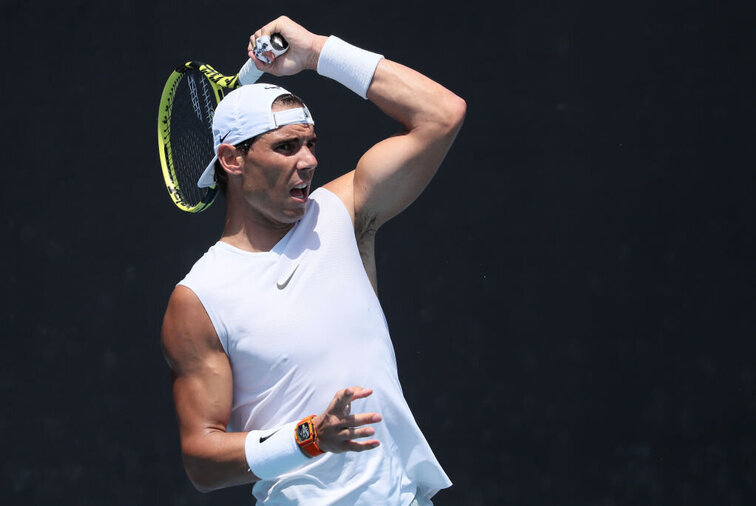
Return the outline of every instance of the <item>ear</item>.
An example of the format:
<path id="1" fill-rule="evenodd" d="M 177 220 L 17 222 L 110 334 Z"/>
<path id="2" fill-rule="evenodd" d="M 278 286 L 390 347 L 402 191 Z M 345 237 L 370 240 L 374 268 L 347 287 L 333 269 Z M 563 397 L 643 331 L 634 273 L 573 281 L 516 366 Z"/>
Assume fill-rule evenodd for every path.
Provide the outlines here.
<path id="1" fill-rule="evenodd" d="M 240 154 L 235 147 L 229 144 L 221 144 L 218 148 L 218 159 L 225 171 L 230 175 L 238 175 L 242 173 Z"/>

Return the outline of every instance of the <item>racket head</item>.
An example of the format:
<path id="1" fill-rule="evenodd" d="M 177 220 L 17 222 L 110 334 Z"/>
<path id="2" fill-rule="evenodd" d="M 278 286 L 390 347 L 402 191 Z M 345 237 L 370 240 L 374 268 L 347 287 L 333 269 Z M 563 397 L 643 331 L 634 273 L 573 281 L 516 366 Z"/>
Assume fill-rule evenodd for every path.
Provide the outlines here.
<path id="1" fill-rule="evenodd" d="M 212 118 L 217 105 L 227 93 L 239 86 L 238 75 L 228 76 L 222 74 L 203 62 L 191 61 L 176 68 L 169 77 L 164 87 L 159 107 L 158 122 L 158 144 L 162 171 L 167 189 L 175 205 L 183 211 L 193 213 L 205 210 L 213 203 L 217 194 L 217 187 L 197 188 L 197 181 L 213 156 Z"/>

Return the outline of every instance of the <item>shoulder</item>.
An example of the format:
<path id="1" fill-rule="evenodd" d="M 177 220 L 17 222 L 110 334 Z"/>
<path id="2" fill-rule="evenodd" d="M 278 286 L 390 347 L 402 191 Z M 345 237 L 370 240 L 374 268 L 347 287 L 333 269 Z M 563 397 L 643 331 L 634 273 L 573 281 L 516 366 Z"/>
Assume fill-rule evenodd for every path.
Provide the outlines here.
<path id="1" fill-rule="evenodd" d="M 201 360 L 203 356 L 209 353 L 224 353 L 222 346 L 209 317 L 196 294 L 186 286 L 178 285 L 171 295 L 166 309 L 161 332 L 161 343 L 165 357 L 174 373 L 180 373 L 194 361 Z"/>
<path id="2" fill-rule="evenodd" d="M 224 254 L 223 243 L 218 241 L 209 248 L 200 258 L 196 260 L 187 274 L 180 282 L 179 286 L 188 286 L 192 289 L 196 288 L 193 286 L 197 281 L 201 281 L 207 278 L 212 278 L 213 272 L 217 265 L 227 261 Z"/>
<path id="3" fill-rule="evenodd" d="M 354 197 L 355 191 L 355 172 L 354 170 L 334 180 L 323 186 L 323 188 L 328 190 L 337 197 L 343 204 L 348 213 L 354 228 L 354 232 L 358 242 L 367 236 L 374 235 L 378 227 L 375 214 L 367 212 L 365 209 L 359 210 L 355 209 Z"/>
<path id="4" fill-rule="evenodd" d="M 343 204 L 353 223 L 354 221 L 354 207 L 353 194 L 354 170 L 343 175 L 324 185 L 323 188 L 337 197 Z"/>

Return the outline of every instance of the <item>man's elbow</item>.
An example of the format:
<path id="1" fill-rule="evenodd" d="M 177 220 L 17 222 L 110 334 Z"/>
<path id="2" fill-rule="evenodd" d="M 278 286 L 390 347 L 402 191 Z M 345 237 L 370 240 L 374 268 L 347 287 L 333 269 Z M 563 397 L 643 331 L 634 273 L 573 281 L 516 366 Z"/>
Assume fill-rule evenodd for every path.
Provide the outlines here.
<path id="1" fill-rule="evenodd" d="M 451 102 L 449 106 L 451 118 L 458 129 L 464 121 L 466 114 L 467 106 L 466 101 L 457 95 L 453 95 L 453 98 L 449 101 Z"/>
<path id="2" fill-rule="evenodd" d="M 206 486 L 190 478 L 190 480 L 195 489 L 196 490 L 201 493 L 205 494 L 213 491 L 218 490 L 218 488 Z"/>
<path id="3" fill-rule="evenodd" d="M 185 448 L 182 452 L 184 468 L 187 475 L 194 488 L 203 494 L 232 486 L 241 484 L 247 481 L 250 475 L 243 478 L 235 475 L 239 472 L 233 469 L 237 466 L 229 466 L 228 463 L 219 462 L 214 456 L 203 452 L 191 451 L 191 448 Z"/>
<path id="4" fill-rule="evenodd" d="M 211 474 L 207 472 L 206 466 L 201 462 L 190 457 L 184 456 L 184 467 L 190 481 L 196 490 L 202 493 L 209 493 L 223 487 L 213 480 Z"/>
<path id="5" fill-rule="evenodd" d="M 237 462 L 225 461 L 219 461 L 217 456 L 209 454 L 183 451 L 182 454 L 185 471 L 192 485 L 200 492 L 205 493 L 239 485 L 250 483 L 257 479 L 248 469 L 245 461 L 243 465 Z"/>
<path id="6" fill-rule="evenodd" d="M 461 127 L 465 119 L 467 106 L 466 101 L 460 97 L 450 92 L 449 92 L 440 103 L 441 115 L 437 125 L 443 128 L 444 131 L 455 135 Z"/>

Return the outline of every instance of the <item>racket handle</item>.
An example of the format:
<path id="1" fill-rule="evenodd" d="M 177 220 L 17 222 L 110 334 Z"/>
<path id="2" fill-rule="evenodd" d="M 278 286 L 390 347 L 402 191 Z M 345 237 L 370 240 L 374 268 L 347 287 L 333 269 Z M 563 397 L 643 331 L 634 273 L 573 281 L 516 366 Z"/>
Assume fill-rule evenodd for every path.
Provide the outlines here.
<path id="1" fill-rule="evenodd" d="M 239 84 L 244 85 L 253 84 L 258 81 L 264 72 L 257 69 L 251 57 L 243 66 L 238 73 L 239 77 Z"/>
<path id="2" fill-rule="evenodd" d="M 274 33 L 272 36 L 264 35 L 256 39 L 256 43 L 253 49 L 256 58 L 266 63 L 272 63 L 275 58 L 285 53 L 289 48 L 289 44 L 280 33 Z M 273 56 L 273 60 L 269 59 L 266 53 L 271 53 Z"/>
<path id="3" fill-rule="evenodd" d="M 271 36 L 263 36 L 257 39 L 254 51 L 257 58 L 266 63 L 272 63 L 263 53 L 270 52 L 276 57 L 285 53 L 289 47 L 288 43 L 280 34 L 276 33 Z M 258 80 L 264 72 L 257 69 L 251 57 L 245 64 L 239 72 L 239 81 L 242 85 L 253 84 Z"/>

